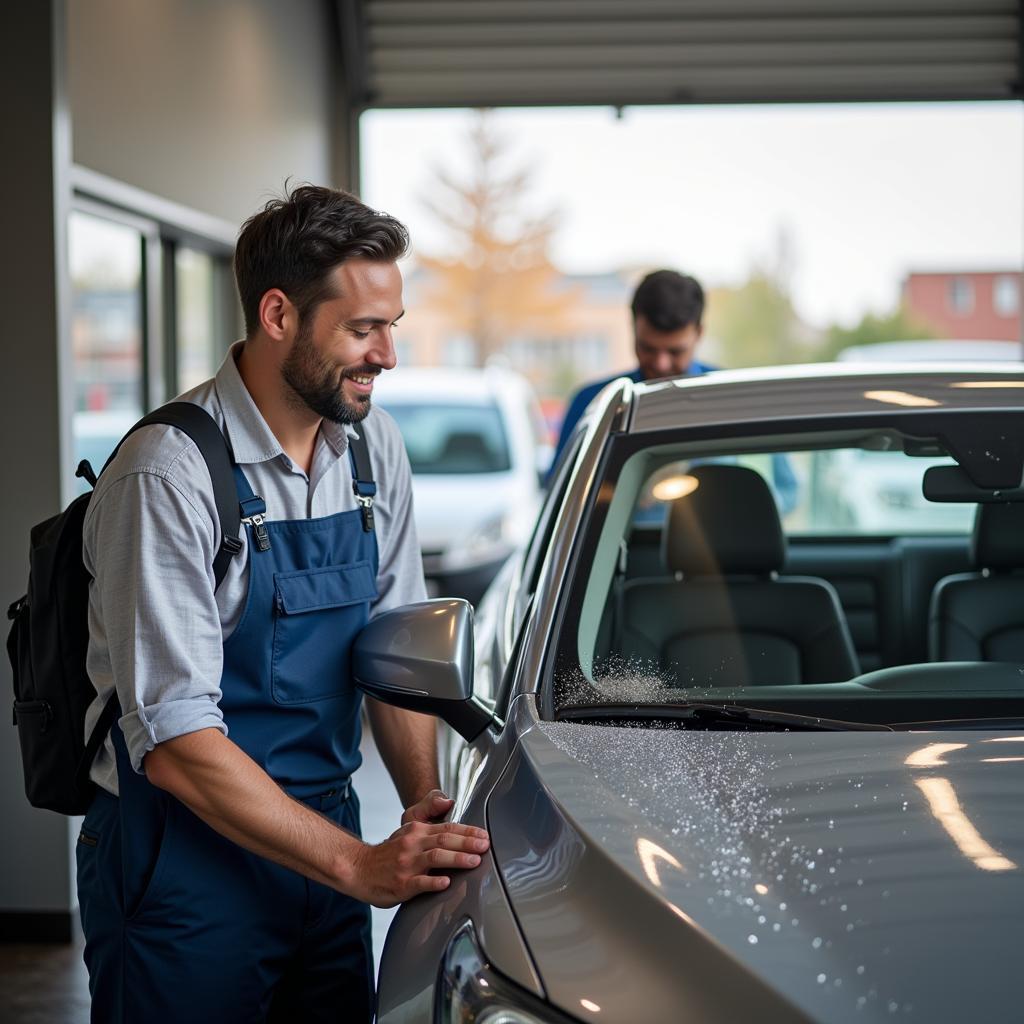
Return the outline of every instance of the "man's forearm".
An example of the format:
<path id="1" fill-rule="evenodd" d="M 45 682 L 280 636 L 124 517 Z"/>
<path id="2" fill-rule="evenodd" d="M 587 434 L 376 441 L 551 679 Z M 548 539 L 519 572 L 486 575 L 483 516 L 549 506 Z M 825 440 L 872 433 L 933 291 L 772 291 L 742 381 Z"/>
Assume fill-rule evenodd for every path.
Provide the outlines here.
<path id="1" fill-rule="evenodd" d="M 146 755 L 143 766 L 150 781 L 179 799 L 216 831 L 246 849 L 366 902 L 385 908 L 425 892 L 439 892 L 450 883 L 449 871 L 476 867 L 489 844 L 484 830 L 457 824 L 434 824 L 425 819 L 405 822 L 384 842 L 370 846 L 289 796 L 258 765 L 217 729 L 205 729 L 162 743 Z"/>
<path id="2" fill-rule="evenodd" d="M 434 717 L 387 705 L 368 697 L 366 703 L 375 741 L 404 806 L 409 808 L 431 790 L 440 787 L 437 761 L 436 721 Z"/>
<path id="3" fill-rule="evenodd" d="M 352 889 L 352 863 L 363 844 L 359 839 L 286 794 L 249 756 L 217 729 L 204 729 L 160 744 L 144 758 L 144 768 L 150 781 L 179 799 L 212 828 L 247 849 L 331 887 L 346 892 Z"/>

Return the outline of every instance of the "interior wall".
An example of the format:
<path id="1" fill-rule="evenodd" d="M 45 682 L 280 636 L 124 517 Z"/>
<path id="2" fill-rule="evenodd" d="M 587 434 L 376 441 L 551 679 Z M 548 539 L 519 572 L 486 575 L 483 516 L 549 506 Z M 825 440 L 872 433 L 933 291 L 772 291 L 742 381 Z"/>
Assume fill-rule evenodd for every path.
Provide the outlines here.
<path id="1" fill-rule="evenodd" d="M 0 596 L 9 603 L 25 590 L 29 528 L 61 508 L 70 450 L 69 295 L 66 233 L 72 162 L 141 190 L 237 225 L 282 188 L 287 178 L 342 185 L 353 154 L 347 143 L 352 119 L 338 90 L 337 33 L 329 0 L 40 0 L 18 6 L 0 47 L 0 105 L 16 135 L 17 160 L 6 162 L 4 183 L 18 202 L 8 203 L 0 265 L 14 296 L 0 344 L 5 373 L 0 376 L 0 431 L 17 441 L 5 453 L 5 501 L 0 506 Z M 15 729 L 0 727 L 0 814 L 6 838 L 0 845 L 0 940 L 68 937 L 76 904 L 72 864 L 75 820 L 30 808 L 25 798 Z M 10 669 L 6 657 L 0 658 L 0 693 L 11 695 Z"/>
<path id="2" fill-rule="evenodd" d="M 285 180 L 344 185 L 332 179 L 332 166 L 337 166 L 332 72 L 337 36 L 330 7 L 322 0 L 96 0 L 69 3 L 69 82 L 74 162 L 159 196 L 238 224 L 284 187 Z"/>

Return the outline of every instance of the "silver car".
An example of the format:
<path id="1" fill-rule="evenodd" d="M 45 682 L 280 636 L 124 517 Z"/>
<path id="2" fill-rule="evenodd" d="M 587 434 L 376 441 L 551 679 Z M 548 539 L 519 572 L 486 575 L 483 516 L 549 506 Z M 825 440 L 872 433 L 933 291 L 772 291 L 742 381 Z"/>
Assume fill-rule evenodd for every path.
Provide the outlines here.
<path id="1" fill-rule="evenodd" d="M 720 374 L 641 385 L 618 380 L 594 401 L 560 463 L 530 542 L 502 571 L 474 616 L 465 601 L 441 600 L 394 611 L 371 622 L 356 645 L 353 671 L 365 691 L 387 702 L 436 714 L 445 722 L 445 761 L 455 818 L 490 830 L 493 851 L 475 871 L 454 876 L 449 890 L 405 904 L 392 923 L 380 966 L 378 1020 L 518 1024 L 546 1022 L 1000 1021 L 1022 1018 L 1016 969 L 1024 939 L 1024 716 L 1024 374 L 1012 368 L 844 367 Z M 891 530 L 860 534 L 827 489 L 835 476 L 814 471 L 828 454 L 861 451 L 888 457 L 929 504 L 970 508 L 975 527 L 913 532 L 902 515 Z M 799 482 L 798 502 L 781 517 L 769 480 L 772 455 L 787 455 Z"/>

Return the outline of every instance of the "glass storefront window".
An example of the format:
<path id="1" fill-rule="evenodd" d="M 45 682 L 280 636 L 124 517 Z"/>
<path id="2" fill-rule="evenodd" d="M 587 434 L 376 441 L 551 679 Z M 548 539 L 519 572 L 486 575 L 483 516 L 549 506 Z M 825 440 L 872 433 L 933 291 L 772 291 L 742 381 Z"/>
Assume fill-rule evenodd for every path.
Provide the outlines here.
<path id="1" fill-rule="evenodd" d="M 77 210 L 69 216 L 69 250 L 72 288 L 72 351 L 74 382 L 73 442 L 75 463 L 86 457 L 98 472 L 120 437 L 143 413 L 143 267 L 141 231 L 133 227 Z"/>
<path id="2" fill-rule="evenodd" d="M 222 339 L 217 336 L 217 306 L 216 302 L 217 268 L 215 258 L 208 253 L 181 246 L 175 252 L 177 345 L 176 350 L 177 389 L 184 392 L 213 376 L 219 363 Z"/>

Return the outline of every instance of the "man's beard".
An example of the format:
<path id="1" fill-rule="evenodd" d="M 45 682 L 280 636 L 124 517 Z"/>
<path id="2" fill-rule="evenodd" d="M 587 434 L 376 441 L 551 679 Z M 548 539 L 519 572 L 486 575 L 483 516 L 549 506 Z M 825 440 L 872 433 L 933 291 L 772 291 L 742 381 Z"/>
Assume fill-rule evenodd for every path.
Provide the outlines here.
<path id="1" fill-rule="evenodd" d="M 346 401 L 342 389 L 343 375 L 339 378 L 339 371 L 318 353 L 313 343 L 311 322 L 307 320 L 300 328 L 290 352 L 282 366 L 282 378 L 295 397 L 324 419 L 339 424 L 354 424 L 360 422 L 370 411 L 371 395 L 359 396 L 354 402 Z M 379 371 L 376 367 L 360 366 L 350 372 L 360 375 L 376 375 Z"/>

